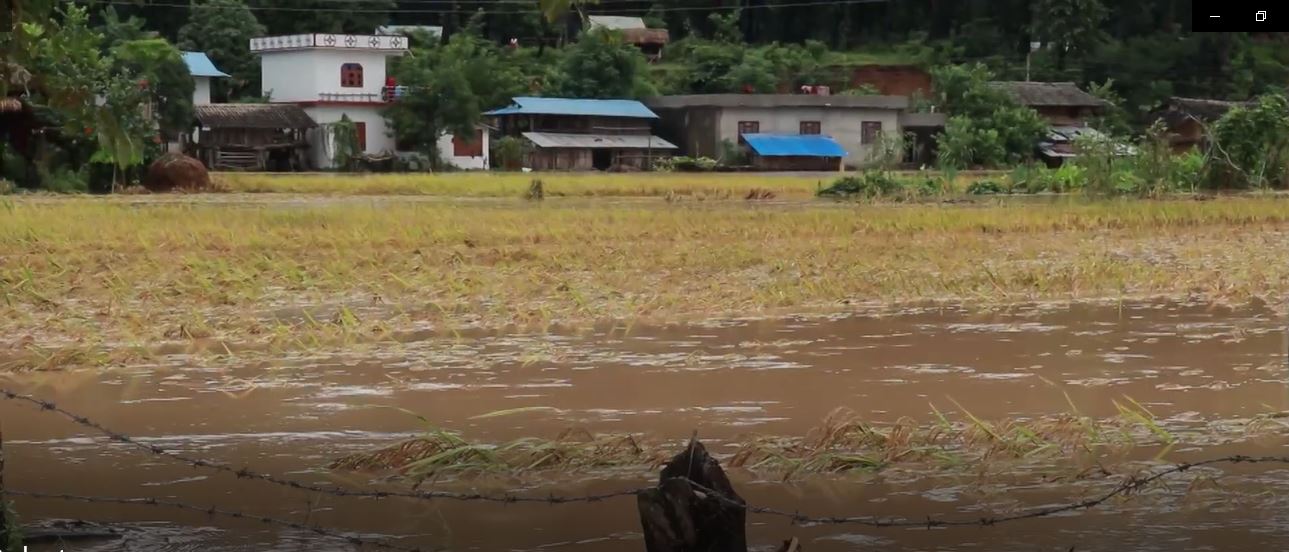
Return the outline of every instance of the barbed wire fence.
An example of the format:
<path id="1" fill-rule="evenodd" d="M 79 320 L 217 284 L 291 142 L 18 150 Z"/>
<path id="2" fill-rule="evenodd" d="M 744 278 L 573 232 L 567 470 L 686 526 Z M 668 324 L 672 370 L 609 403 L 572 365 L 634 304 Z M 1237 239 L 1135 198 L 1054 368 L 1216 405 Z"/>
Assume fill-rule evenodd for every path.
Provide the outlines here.
<path id="1" fill-rule="evenodd" d="M 63 408 L 52 402 L 0 387 L 0 399 L 35 407 L 41 411 L 60 415 L 78 425 L 103 435 L 111 441 L 127 445 L 151 455 L 198 468 L 301 491 L 340 497 L 379 500 L 397 499 L 427 501 L 489 502 L 507 504 L 528 503 L 553 505 L 600 502 L 627 497 L 638 497 L 661 488 L 661 484 L 597 494 L 541 496 L 511 492 L 492 494 L 443 491 L 422 491 L 366 490 L 313 484 L 187 455 L 139 440 Z M 750 504 L 683 477 L 678 479 L 727 506 L 754 514 L 782 518 L 799 525 L 847 525 L 877 528 L 920 528 L 989 527 L 1001 524 L 1048 517 L 1102 506 L 1117 498 L 1131 496 L 1164 479 L 1200 468 L 1220 465 L 1259 464 L 1289 465 L 1289 456 L 1256 456 L 1232 455 L 1168 466 L 1142 474 L 1128 475 L 1110 490 L 1080 501 L 1030 509 L 1007 515 L 974 517 L 920 519 L 874 516 L 819 516 Z M 8 497 L 119 505 L 149 506 L 194 512 L 235 520 L 244 520 L 296 530 L 346 542 L 356 546 L 408 552 L 428 552 L 426 548 L 411 547 L 358 535 L 354 532 L 239 511 L 146 497 L 111 497 L 39 492 L 5 487 L 3 443 L 0 439 L 0 512 Z M 0 536 L 13 529 L 4 525 L 5 518 L 0 514 Z"/>

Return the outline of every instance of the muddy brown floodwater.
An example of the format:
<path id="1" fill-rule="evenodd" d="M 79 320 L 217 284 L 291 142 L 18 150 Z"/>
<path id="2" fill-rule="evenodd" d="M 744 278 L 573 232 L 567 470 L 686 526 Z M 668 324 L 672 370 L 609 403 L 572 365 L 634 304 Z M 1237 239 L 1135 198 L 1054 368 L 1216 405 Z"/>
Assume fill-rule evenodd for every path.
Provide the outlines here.
<path id="1" fill-rule="evenodd" d="M 329 473 L 323 466 L 340 455 L 390 444 L 421 429 L 416 419 L 385 405 L 410 410 L 471 439 L 495 441 L 527 436 L 553 437 L 566 428 L 645 433 L 681 444 L 694 429 L 718 452 L 729 454 L 728 443 L 746 434 L 801 435 L 838 407 L 848 407 L 871 421 L 934 420 L 931 405 L 955 412 L 954 400 L 982 419 L 1027 418 L 1070 411 L 1065 393 L 1084 415 L 1115 417 L 1114 399 L 1130 397 L 1149 408 L 1168 429 L 1210 436 L 1212 444 L 1169 450 L 1169 461 L 1230 454 L 1286 454 L 1283 429 L 1253 436 L 1218 435 L 1224 426 L 1265 413 L 1288 410 L 1282 320 L 1268 309 L 1162 304 L 1035 306 L 986 313 L 949 308 L 922 308 L 874 313 L 591 331 L 561 335 L 495 334 L 431 337 L 347 355 L 285 355 L 238 362 L 172 355 L 157 364 L 126 369 L 8 376 L 5 385 L 46 398 L 131 435 L 197 456 L 316 483 L 365 482 L 364 477 Z M 200 471 L 111 443 L 61 418 L 10 402 L 0 403 L 11 488 L 93 495 L 166 497 L 336 527 L 371 537 L 396 537 L 401 544 L 459 550 L 643 550 L 633 499 L 569 506 L 378 502 L 314 496 Z M 810 552 L 853 550 L 1279 550 L 1289 545 L 1289 466 L 1225 469 L 1221 480 L 1149 490 L 1143 496 L 1091 511 L 988 528 L 925 530 L 793 526 L 784 520 L 750 516 L 750 540 L 763 550 L 790 536 L 800 537 Z M 813 514 L 970 517 L 1065 501 L 1082 495 L 1063 487 L 1034 484 L 1034 477 L 930 472 L 923 477 L 874 475 L 810 476 L 787 485 L 735 471 L 735 484 L 750 502 Z M 122 541 L 63 545 L 67 550 L 345 550 L 347 545 L 287 531 L 144 507 L 108 507 L 22 499 L 17 509 L 28 522 L 58 518 L 124 523 L 130 530 Z M 536 493 L 575 494 L 641 486 L 655 477 L 641 468 L 630 473 L 573 474 L 577 481 L 491 479 L 439 484 L 444 489 L 500 490 L 522 486 Z M 508 416 L 475 418 L 498 410 L 538 406 L 550 409 Z"/>

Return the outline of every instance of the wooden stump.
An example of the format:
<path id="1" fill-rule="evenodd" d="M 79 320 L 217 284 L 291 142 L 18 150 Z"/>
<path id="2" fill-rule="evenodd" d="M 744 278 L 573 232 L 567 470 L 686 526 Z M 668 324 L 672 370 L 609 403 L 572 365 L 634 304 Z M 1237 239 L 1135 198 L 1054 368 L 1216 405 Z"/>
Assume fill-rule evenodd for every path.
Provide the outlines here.
<path id="1" fill-rule="evenodd" d="M 643 493 L 637 497 L 647 552 L 747 552 L 744 501 L 735 491 L 719 464 L 697 440 L 692 440 L 686 450 L 672 459 L 662 470 L 659 487 Z M 725 500 L 713 496 L 698 487 L 709 490 L 722 496 Z"/>

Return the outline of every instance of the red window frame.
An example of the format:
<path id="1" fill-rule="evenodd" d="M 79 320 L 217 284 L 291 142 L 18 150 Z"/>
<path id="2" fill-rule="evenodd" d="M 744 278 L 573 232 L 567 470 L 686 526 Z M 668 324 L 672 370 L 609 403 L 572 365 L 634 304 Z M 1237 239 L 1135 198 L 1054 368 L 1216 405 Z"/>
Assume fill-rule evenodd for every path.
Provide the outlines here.
<path id="1" fill-rule="evenodd" d="M 363 87 L 364 78 L 362 65 L 358 63 L 344 63 L 341 67 L 340 83 L 341 87 L 348 88 L 359 88 Z"/>

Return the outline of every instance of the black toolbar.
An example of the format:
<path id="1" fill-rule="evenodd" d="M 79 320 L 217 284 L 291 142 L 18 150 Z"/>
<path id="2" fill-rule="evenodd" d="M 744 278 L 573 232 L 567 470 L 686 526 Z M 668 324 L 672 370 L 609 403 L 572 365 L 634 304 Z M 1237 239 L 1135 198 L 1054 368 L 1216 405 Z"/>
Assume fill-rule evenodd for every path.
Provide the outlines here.
<path id="1" fill-rule="evenodd" d="M 1192 29 L 1196 32 L 1282 32 L 1289 31 L 1289 0 L 1270 0 L 1259 2 L 1243 2 L 1236 0 L 1193 0 Z"/>

